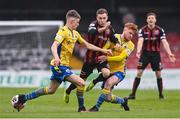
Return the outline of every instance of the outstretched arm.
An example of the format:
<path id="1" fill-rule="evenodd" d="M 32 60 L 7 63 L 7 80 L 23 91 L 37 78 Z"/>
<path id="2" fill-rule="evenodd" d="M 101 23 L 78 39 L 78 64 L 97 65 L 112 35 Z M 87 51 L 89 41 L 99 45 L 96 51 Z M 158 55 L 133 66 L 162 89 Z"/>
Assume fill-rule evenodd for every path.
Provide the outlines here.
<path id="1" fill-rule="evenodd" d="M 168 55 L 169 58 L 171 62 L 175 62 L 176 58 L 175 59 L 174 53 L 173 55 L 170 49 L 169 44 L 166 39 L 163 39 L 161 40 L 165 50 Z"/>
<path id="2" fill-rule="evenodd" d="M 93 45 L 89 43 L 84 40 L 83 44 L 87 47 L 85 48 L 95 51 L 99 51 L 105 54 L 107 54 L 112 55 L 112 54 L 111 50 L 103 49 Z"/>
<path id="3" fill-rule="evenodd" d="M 120 55 L 116 56 L 107 56 L 103 55 L 98 57 L 98 61 L 102 62 L 107 61 L 121 61 L 126 58 L 127 58 L 128 54 L 126 51 L 123 51 Z"/>
<path id="4" fill-rule="evenodd" d="M 57 47 L 59 46 L 59 42 L 58 41 L 54 41 L 51 47 L 51 51 L 54 59 L 54 65 L 57 66 L 59 65 L 60 61 L 57 51 Z"/>

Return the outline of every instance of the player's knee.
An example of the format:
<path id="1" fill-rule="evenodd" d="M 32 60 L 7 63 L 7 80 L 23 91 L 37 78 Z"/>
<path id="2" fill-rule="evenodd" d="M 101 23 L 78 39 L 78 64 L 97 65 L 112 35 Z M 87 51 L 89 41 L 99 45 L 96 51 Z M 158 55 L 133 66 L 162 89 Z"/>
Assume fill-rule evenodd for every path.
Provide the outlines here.
<path id="1" fill-rule="evenodd" d="M 161 72 L 160 71 L 156 71 L 156 76 L 157 78 L 161 78 Z"/>
<path id="2" fill-rule="evenodd" d="M 137 77 L 140 78 L 142 77 L 143 72 L 142 71 L 138 71 L 137 73 Z"/>
<path id="3" fill-rule="evenodd" d="M 102 74 L 104 78 L 108 78 L 110 74 L 110 73 L 109 69 L 104 68 L 103 70 L 102 68 Z"/>

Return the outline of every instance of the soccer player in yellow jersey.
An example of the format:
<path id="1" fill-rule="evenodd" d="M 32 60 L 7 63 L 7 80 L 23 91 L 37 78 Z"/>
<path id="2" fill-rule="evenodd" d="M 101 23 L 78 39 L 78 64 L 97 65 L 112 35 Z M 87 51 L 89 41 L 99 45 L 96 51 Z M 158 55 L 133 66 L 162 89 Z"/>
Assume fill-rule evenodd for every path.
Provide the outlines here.
<path id="1" fill-rule="evenodd" d="M 53 58 L 51 61 L 51 69 L 52 73 L 50 85 L 47 87 L 41 88 L 37 90 L 27 94 L 19 94 L 17 99 L 18 101 L 16 105 L 14 107 L 18 110 L 22 109 L 25 102 L 29 100 L 34 99 L 40 96 L 50 94 L 54 94 L 57 89 L 61 83 L 61 82 L 66 80 L 71 82 L 75 84 L 77 87 L 77 93 L 78 103 L 79 105 L 78 112 L 81 112 L 86 111 L 84 104 L 83 93 L 85 84 L 83 79 L 76 75 L 72 72 L 69 66 L 69 63 L 76 41 L 81 44 L 84 44 L 87 48 L 95 51 L 99 51 L 105 54 L 111 54 L 111 51 L 109 50 L 102 49 L 95 46 L 86 42 L 76 30 L 76 29 L 79 25 L 79 24 L 81 17 L 77 11 L 73 10 L 69 10 L 66 15 L 66 24 L 64 27 L 60 28 L 56 35 L 56 36 L 53 43 L 51 47 Z M 16 101 L 13 97 L 12 101 Z"/>
<path id="2" fill-rule="evenodd" d="M 126 68 L 126 61 L 128 57 L 134 49 L 134 45 L 132 41 L 130 40 L 132 39 L 134 35 L 136 35 L 138 30 L 136 25 L 132 23 L 126 23 L 124 27 L 122 35 L 118 34 L 115 36 L 118 38 L 121 45 L 121 48 L 117 49 L 114 46 L 114 44 L 105 45 L 112 49 L 112 51 L 113 55 L 109 56 L 103 55 L 98 57 L 100 62 L 108 61 L 110 68 L 111 75 L 110 76 L 103 84 L 102 87 L 102 92 L 99 97 L 95 106 L 94 106 L 88 111 L 98 111 L 100 107 L 104 101 L 114 103 L 119 104 L 123 107 L 125 111 L 129 111 L 128 100 L 127 98 L 123 98 L 113 95 L 112 92 L 113 87 L 123 80 L 125 76 Z"/>

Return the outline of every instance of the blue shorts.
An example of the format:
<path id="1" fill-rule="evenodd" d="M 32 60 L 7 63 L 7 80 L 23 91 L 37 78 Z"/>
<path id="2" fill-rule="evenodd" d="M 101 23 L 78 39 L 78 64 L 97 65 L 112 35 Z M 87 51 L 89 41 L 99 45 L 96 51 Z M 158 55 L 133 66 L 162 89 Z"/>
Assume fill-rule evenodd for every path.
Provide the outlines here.
<path id="1" fill-rule="evenodd" d="M 52 72 L 52 74 L 50 80 L 58 80 L 59 82 L 66 81 L 64 79 L 68 76 L 72 75 L 73 73 L 71 70 L 71 68 L 66 66 L 62 66 L 54 67 L 56 66 L 51 66 L 50 68 Z"/>
<path id="2" fill-rule="evenodd" d="M 110 75 L 111 76 L 109 77 L 114 76 L 118 77 L 119 81 L 122 81 L 124 79 L 125 75 L 125 73 L 123 72 L 117 71 L 119 72 L 114 72 L 114 73 Z M 106 80 L 104 80 L 101 86 L 102 90 L 103 89 L 106 82 Z M 113 85 L 112 90 L 114 87 Z M 115 84 L 118 85 L 118 84 L 119 83 Z"/>
<path id="3" fill-rule="evenodd" d="M 124 72 L 118 72 L 120 71 L 114 73 L 111 75 L 113 75 L 117 76 L 120 81 L 122 81 L 123 80 L 125 76 Z"/>

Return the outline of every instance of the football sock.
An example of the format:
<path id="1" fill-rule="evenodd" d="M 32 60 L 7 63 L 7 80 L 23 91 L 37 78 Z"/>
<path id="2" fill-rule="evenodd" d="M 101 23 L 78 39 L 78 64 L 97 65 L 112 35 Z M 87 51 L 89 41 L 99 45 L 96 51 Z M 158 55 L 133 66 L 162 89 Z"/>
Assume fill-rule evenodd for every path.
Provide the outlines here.
<path id="1" fill-rule="evenodd" d="M 79 108 L 80 108 L 84 107 L 84 100 L 83 96 L 84 92 L 84 85 L 83 87 L 77 86 L 77 93 L 76 93 L 78 101 Z"/>
<path id="2" fill-rule="evenodd" d="M 41 88 L 30 93 L 26 94 L 25 95 L 25 100 L 28 101 L 26 100 L 31 100 L 40 96 L 48 94 L 48 87 L 43 87 L 45 88 Z"/>
<path id="3" fill-rule="evenodd" d="M 141 78 L 136 77 L 133 84 L 132 94 L 135 95 L 137 89 L 140 83 Z"/>
<path id="4" fill-rule="evenodd" d="M 119 104 L 123 104 L 124 103 L 124 99 L 119 97 L 115 95 L 112 95 L 111 98 L 111 103 Z"/>
<path id="5" fill-rule="evenodd" d="M 66 93 L 68 94 L 72 93 L 70 92 L 76 88 L 76 85 L 72 84 L 66 89 Z"/>
<path id="6" fill-rule="evenodd" d="M 163 87 L 162 78 L 157 78 L 157 83 L 159 94 L 160 95 L 162 95 Z"/>
<path id="7" fill-rule="evenodd" d="M 98 109 L 99 109 L 101 105 L 102 105 L 106 98 L 106 95 L 110 93 L 110 90 L 104 89 L 102 91 L 102 95 L 101 93 L 97 101 L 96 106 Z"/>

